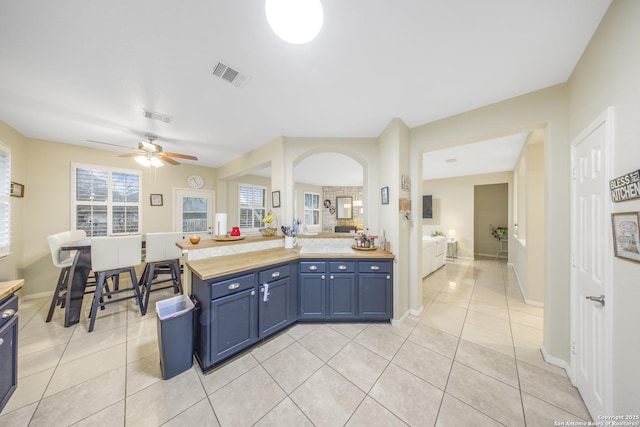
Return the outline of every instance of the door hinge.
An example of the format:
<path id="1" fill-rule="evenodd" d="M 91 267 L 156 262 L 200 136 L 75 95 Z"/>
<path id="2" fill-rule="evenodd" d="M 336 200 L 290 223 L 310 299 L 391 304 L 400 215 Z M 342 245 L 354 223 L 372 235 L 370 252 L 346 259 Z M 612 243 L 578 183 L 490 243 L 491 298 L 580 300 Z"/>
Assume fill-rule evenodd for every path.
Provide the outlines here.
<path id="1" fill-rule="evenodd" d="M 571 350 L 572 354 L 576 355 L 577 354 L 576 345 L 575 341 L 573 341 L 571 345 Z"/>
<path id="2" fill-rule="evenodd" d="M 572 267 L 576 267 L 577 263 L 576 262 L 576 255 L 574 254 L 572 254 L 571 259 L 571 265 Z"/>
<path id="3" fill-rule="evenodd" d="M 575 167 L 572 167 L 572 173 L 571 171 L 572 179 L 573 180 L 577 179 L 576 178 L 576 171 Z"/>

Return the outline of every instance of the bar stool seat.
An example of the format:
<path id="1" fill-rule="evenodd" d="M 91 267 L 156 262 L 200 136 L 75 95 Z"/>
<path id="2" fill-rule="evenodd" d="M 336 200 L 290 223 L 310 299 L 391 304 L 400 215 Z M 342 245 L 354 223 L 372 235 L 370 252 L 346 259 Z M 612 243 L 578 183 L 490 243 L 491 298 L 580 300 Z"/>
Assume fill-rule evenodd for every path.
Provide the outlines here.
<path id="1" fill-rule="evenodd" d="M 96 276 L 96 288 L 90 315 L 89 332 L 93 332 L 98 307 L 103 307 L 109 304 L 135 298 L 142 315 L 144 315 L 141 294 L 139 290 L 135 267 L 141 263 L 141 235 L 113 237 L 93 237 L 91 243 L 92 269 Z M 119 284 L 114 290 L 110 291 L 106 287 L 106 280 L 110 277 L 114 277 L 114 283 L 119 283 L 120 274 L 127 274 L 131 277 L 131 287 L 120 288 Z M 132 292 L 132 294 L 106 300 L 102 298 Z"/>
<path id="2" fill-rule="evenodd" d="M 58 304 L 63 308 L 65 307 L 66 293 L 69 280 L 69 276 L 70 270 L 73 264 L 75 254 L 68 251 L 61 251 L 60 248 L 62 244 L 70 241 L 71 235 L 69 231 L 64 231 L 47 237 L 52 259 L 54 266 L 61 269 L 52 299 L 46 320 L 46 322 L 50 322 L 52 318 L 55 308 Z"/>
<path id="3" fill-rule="evenodd" d="M 139 288 L 143 296 L 143 314 L 145 314 L 148 308 L 149 298 L 151 292 L 170 288 L 174 288 L 174 294 L 183 293 L 181 274 L 180 259 L 182 256 L 182 250 L 176 246 L 176 243 L 184 238 L 182 232 L 164 232 L 162 233 L 147 233 L 145 242 L 146 244 L 146 264 L 140 280 Z M 171 283 L 164 286 L 156 286 L 164 283 Z"/>

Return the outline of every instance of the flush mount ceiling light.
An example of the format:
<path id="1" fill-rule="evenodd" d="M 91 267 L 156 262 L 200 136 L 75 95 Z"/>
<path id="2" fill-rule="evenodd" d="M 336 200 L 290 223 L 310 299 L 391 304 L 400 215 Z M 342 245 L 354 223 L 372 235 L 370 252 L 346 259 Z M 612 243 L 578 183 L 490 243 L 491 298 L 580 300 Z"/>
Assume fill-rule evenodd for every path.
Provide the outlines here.
<path id="1" fill-rule="evenodd" d="M 303 44 L 312 40 L 317 36 L 321 29 L 323 24 L 323 9 L 320 0 L 265 0 L 265 12 L 269 25 L 276 35 L 285 41 L 294 44 Z"/>

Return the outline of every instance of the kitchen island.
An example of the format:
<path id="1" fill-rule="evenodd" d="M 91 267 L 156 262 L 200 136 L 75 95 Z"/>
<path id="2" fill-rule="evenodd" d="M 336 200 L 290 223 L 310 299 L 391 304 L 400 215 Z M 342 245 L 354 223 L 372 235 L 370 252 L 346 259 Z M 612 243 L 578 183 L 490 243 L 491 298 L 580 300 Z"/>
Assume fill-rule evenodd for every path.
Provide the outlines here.
<path id="1" fill-rule="evenodd" d="M 305 254 L 300 248 L 274 248 L 265 250 L 187 261 L 186 265 L 191 273 L 192 293 L 196 303 L 195 355 L 203 371 L 208 371 L 235 354 L 245 350 L 271 335 L 297 322 L 308 321 L 322 322 L 377 321 L 387 322 L 392 318 L 393 254 L 377 249 L 364 251 L 353 250 L 349 253 L 314 252 Z"/>

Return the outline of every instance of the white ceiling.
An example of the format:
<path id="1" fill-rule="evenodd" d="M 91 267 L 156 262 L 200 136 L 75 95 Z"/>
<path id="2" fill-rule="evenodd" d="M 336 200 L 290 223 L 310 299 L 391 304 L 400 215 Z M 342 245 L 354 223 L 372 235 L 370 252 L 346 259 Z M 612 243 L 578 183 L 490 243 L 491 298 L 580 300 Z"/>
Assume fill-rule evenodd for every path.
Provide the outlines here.
<path id="1" fill-rule="evenodd" d="M 528 136 L 527 132 L 464 145 L 442 150 L 428 152 L 423 155 L 423 180 L 436 179 L 508 171 L 512 171 Z"/>
<path id="2" fill-rule="evenodd" d="M 198 165 L 216 167 L 281 135 L 312 137 L 377 137 L 392 118 L 398 117 L 412 127 L 566 81 L 611 1 L 607 0 L 456 0 L 444 1 L 424 0 L 324 0 L 325 23 L 318 38 L 305 45 L 288 45 L 273 34 L 266 23 L 263 1 L 164 0 L 148 1 L 22 0 L 1 2 L 0 11 L 0 119 L 27 136 L 103 149 L 124 150 L 86 142 L 90 139 L 134 147 L 146 132 L 156 134 L 165 150 L 199 156 Z M 211 75 L 216 62 L 222 61 L 250 77 L 240 88 Z M 143 118 L 143 107 L 172 117 L 170 124 Z"/>

